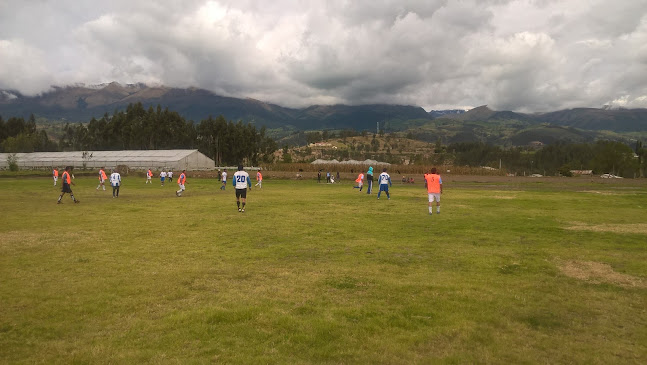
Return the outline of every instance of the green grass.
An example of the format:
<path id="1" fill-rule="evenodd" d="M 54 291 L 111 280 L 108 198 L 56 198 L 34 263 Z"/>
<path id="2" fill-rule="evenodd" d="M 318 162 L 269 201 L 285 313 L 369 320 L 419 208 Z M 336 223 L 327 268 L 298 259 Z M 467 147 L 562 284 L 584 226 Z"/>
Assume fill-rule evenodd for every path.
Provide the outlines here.
<path id="1" fill-rule="evenodd" d="M 176 185 L 145 185 L 143 178 L 125 178 L 120 198 L 112 200 L 110 191 L 95 191 L 95 179 L 78 177 L 74 192 L 81 202 L 75 206 L 67 195 L 62 205 L 55 204 L 58 193 L 48 178 L 0 178 L 0 363 L 322 363 L 645 363 L 647 359 L 647 194 L 645 187 L 579 182 L 574 189 L 521 179 L 512 186 L 445 181 L 441 215 L 428 216 L 423 186 L 393 185 L 391 200 L 379 200 L 351 188 L 350 182 L 330 186 L 310 181 L 265 180 L 263 189 L 249 192 L 247 213 L 237 213 L 233 188 L 221 193 L 214 179 L 192 179 L 189 174 L 185 197 L 175 198 Z M 569 262 L 607 264 L 613 271 L 583 279 L 567 276 L 562 268 Z"/>

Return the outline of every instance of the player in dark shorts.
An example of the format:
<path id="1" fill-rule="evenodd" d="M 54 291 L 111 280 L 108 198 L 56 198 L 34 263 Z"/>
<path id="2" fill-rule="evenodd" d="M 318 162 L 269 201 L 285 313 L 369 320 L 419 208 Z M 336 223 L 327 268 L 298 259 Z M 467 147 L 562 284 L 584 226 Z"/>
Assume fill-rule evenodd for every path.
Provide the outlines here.
<path id="1" fill-rule="evenodd" d="M 62 188 L 60 196 L 59 196 L 57 204 L 62 204 L 62 198 L 65 193 L 69 193 L 74 203 L 79 203 L 80 201 L 75 198 L 71 189 L 71 185 L 75 185 L 75 184 L 71 179 L 71 167 L 67 166 L 61 177 L 62 181 Z"/>
<path id="2" fill-rule="evenodd" d="M 248 173 L 243 170 L 243 166 L 239 164 L 238 170 L 233 176 L 233 184 L 235 188 L 236 200 L 239 212 L 245 212 L 246 198 L 248 187 L 251 191 L 251 182 Z M 241 201 L 242 203 L 242 209 L 241 206 Z"/>

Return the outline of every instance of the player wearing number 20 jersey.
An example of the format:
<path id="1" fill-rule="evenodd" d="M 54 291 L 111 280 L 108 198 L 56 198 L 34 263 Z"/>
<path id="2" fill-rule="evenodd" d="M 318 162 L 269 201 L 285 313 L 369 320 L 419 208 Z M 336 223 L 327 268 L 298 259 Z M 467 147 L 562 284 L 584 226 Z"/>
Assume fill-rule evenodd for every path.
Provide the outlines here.
<path id="1" fill-rule="evenodd" d="M 233 176 L 233 180 L 232 182 L 235 188 L 236 193 L 236 200 L 239 212 L 244 212 L 245 210 L 247 189 L 248 187 L 251 191 L 251 183 L 248 172 L 243 171 L 243 166 L 239 164 L 238 170 Z M 241 201 L 242 203 L 242 209 L 241 206 Z"/>

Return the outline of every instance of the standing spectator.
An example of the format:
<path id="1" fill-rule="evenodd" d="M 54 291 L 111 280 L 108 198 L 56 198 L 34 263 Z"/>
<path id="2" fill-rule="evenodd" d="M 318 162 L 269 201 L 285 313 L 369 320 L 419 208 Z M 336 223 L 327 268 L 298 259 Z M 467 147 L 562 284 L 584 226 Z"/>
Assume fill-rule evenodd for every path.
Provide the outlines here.
<path id="1" fill-rule="evenodd" d="M 372 190 L 373 180 L 373 167 L 369 167 L 368 171 L 366 175 L 367 189 L 367 194 L 370 194 Z"/>
<path id="2" fill-rule="evenodd" d="M 336 181 L 340 182 L 338 181 L 340 181 L 340 175 L 339 171 L 337 171 L 336 176 Z"/>
<path id="3" fill-rule="evenodd" d="M 436 200 L 437 214 L 440 214 L 440 196 L 442 193 L 442 182 L 441 175 L 437 174 L 437 170 L 435 167 L 431 169 L 429 174 L 424 174 L 425 184 L 426 189 L 427 187 L 428 197 L 428 204 L 429 214 L 432 215 L 433 213 L 433 202 Z"/>
<path id="4" fill-rule="evenodd" d="M 391 181 L 390 176 L 386 171 L 388 169 L 384 168 L 382 173 L 380 174 L 378 179 L 379 185 L 379 189 L 377 198 L 379 201 L 381 192 L 383 191 L 387 194 L 387 199 L 390 200 L 389 187 L 389 186 L 393 186 Z"/>
<path id="5" fill-rule="evenodd" d="M 260 171 L 261 170 L 258 170 L 256 175 L 257 183 L 254 185 L 259 187 L 259 189 L 262 188 L 262 183 L 263 177 Z"/>
<path id="6" fill-rule="evenodd" d="M 105 180 L 107 180 L 107 177 L 105 171 L 104 172 L 105 167 L 101 167 L 103 168 L 100 168 L 99 173 L 98 180 L 99 178 L 99 184 L 96 189 L 97 190 L 99 190 L 99 187 L 103 187 L 104 192 L 105 190 Z"/>
<path id="7" fill-rule="evenodd" d="M 226 186 L 227 176 L 227 171 L 225 168 L 221 176 L 221 180 L 222 184 L 220 190 L 225 190 Z"/>
<path id="8" fill-rule="evenodd" d="M 119 194 L 120 187 L 121 181 L 121 177 L 117 169 L 114 169 L 110 177 L 110 181 L 113 191 L 113 198 L 118 198 Z"/>
<path id="9" fill-rule="evenodd" d="M 330 172 L 327 172 L 326 175 L 327 183 L 330 183 L 331 181 L 331 176 Z"/>
<path id="10" fill-rule="evenodd" d="M 322 169 L 318 170 L 317 181 L 319 184 L 321 180 L 321 177 L 322 173 L 321 175 L 322 170 L 320 170 Z"/>
<path id="11" fill-rule="evenodd" d="M 53 174 L 54 186 L 58 185 L 57 184 L 58 176 L 59 176 L 59 172 L 57 168 L 54 168 L 53 170 Z"/>
<path id="12" fill-rule="evenodd" d="M 248 173 L 243 170 L 243 166 L 239 164 L 238 170 L 233 176 L 232 182 L 235 189 L 236 201 L 238 208 L 238 212 L 245 212 L 246 199 L 247 189 L 251 190 L 251 182 Z M 242 203 L 242 209 L 241 206 L 241 201 Z"/>
<path id="13" fill-rule="evenodd" d="M 57 204 L 62 204 L 62 198 L 65 193 L 69 193 L 74 203 L 79 203 L 80 201 L 75 198 L 71 189 L 71 185 L 75 185 L 75 184 L 71 179 L 71 168 L 70 166 L 66 166 L 64 171 L 61 177 L 62 179 L 62 188 L 60 196 L 59 196 Z"/>
<path id="14" fill-rule="evenodd" d="M 183 170 L 178 179 L 177 182 L 179 186 L 179 190 L 177 191 L 176 192 L 176 196 L 180 197 L 185 190 L 186 174 L 185 170 Z"/>

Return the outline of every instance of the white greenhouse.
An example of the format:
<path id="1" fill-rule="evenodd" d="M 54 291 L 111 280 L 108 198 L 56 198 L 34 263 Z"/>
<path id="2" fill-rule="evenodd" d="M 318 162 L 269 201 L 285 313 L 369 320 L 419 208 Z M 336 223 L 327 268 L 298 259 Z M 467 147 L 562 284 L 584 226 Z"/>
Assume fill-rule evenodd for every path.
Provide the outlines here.
<path id="1" fill-rule="evenodd" d="M 146 169 L 150 168 L 154 170 L 168 169 L 177 170 L 211 170 L 215 168 L 215 162 L 197 150 L 123 150 L 121 151 L 90 151 L 18 153 L 14 154 L 0 153 L 0 169 L 8 169 L 10 159 L 15 157 L 15 161 L 20 169 L 35 169 L 71 166 L 75 168 L 97 168 L 104 167 L 110 169 L 120 165 L 124 165 L 131 169 Z"/>

